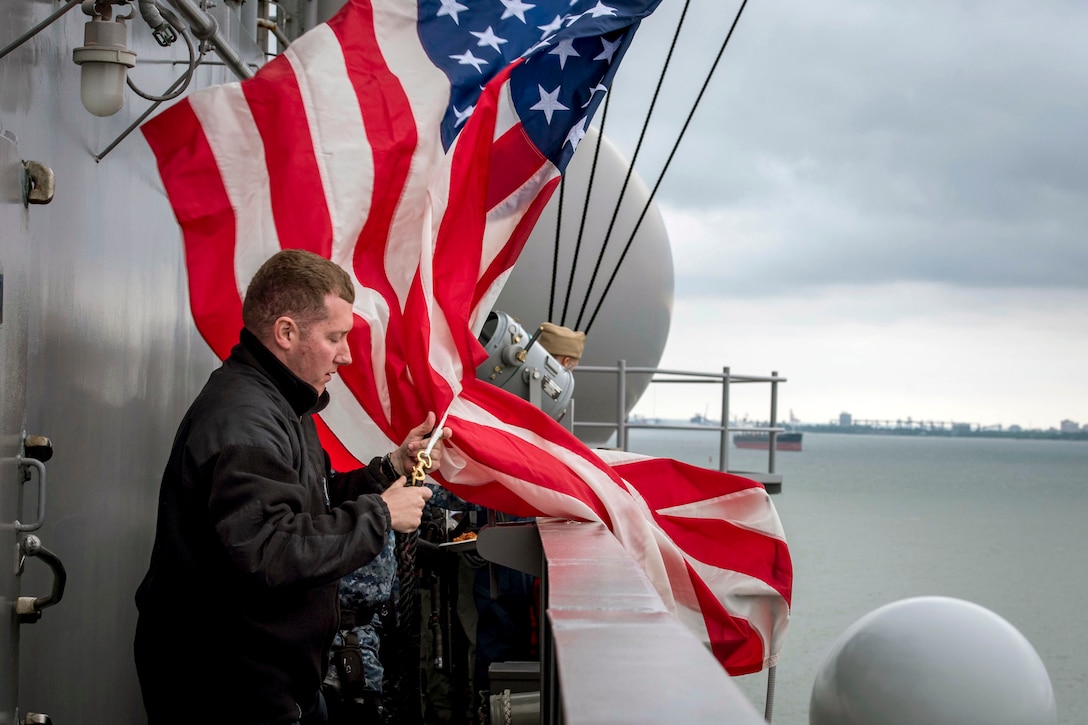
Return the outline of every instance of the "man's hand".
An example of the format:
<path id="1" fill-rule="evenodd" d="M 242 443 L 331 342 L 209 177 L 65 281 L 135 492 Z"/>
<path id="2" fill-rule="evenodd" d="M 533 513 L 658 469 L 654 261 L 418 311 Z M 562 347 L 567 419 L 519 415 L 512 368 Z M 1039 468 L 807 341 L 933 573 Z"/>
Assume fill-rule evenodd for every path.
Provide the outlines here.
<path id="1" fill-rule="evenodd" d="M 398 449 L 389 455 L 398 475 L 410 476 L 413 468 L 417 465 L 417 453 L 426 449 L 430 441 L 426 434 L 431 433 L 437 420 L 434 412 L 429 412 L 424 422 L 410 431 L 406 439 Z M 452 432 L 449 428 L 444 428 L 440 431 L 434 431 L 433 435 L 440 436 L 431 450 L 431 469 L 437 468 L 441 460 L 443 449 L 443 440 L 451 438 Z"/>
<path id="2" fill-rule="evenodd" d="M 420 527 L 422 513 L 425 503 L 432 495 L 431 489 L 426 486 L 407 486 L 406 477 L 402 476 L 380 495 L 389 509 L 392 529 L 400 533 L 411 533 Z"/>

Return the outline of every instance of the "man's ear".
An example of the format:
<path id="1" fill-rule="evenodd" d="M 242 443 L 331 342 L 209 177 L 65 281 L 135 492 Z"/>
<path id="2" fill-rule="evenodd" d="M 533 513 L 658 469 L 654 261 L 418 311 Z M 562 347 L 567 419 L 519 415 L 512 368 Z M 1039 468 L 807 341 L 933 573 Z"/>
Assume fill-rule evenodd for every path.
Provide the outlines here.
<path id="1" fill-rule="evenodd" d="M 281 316 L 274 321 L 273 328 L 273 342 L 277 348 L 284 350 L 290 350 L 297 344 L 300 338 L 300 329 L 296 322 L 290 317 L 286 316 Z"/>

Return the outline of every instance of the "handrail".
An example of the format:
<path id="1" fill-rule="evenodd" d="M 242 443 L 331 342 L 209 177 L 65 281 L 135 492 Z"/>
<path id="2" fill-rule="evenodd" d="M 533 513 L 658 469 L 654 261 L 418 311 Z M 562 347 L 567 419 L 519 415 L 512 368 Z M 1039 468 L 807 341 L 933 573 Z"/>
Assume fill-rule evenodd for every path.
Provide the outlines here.
<path id="1" fill-rule="evenodd" d="M 545 725 L 596 725 L 603 722 L 642 725 L 675 722 L 697 725 L 765 725 L 765 721 L 702 642 L 668 609 L 640 566 L 603 523 L 538 517 L 535 522 L 482 528 L 478 540 L 480 554 L 489 560 L 526 571 L 541 571 L 541 604 L 546 616 L 540 619 L 539 716 L 530 719 Z"/>
<path id="2" fill-rule="evenodd" d="M 591 725 L 608 722 L 635 725 L 671 722 L 746 725 L 765 725 L 761 717 L 709 651 L 677 617 L 669 612 L 639 565 L 602 523 L 538 518 L 537 523 L 548 575 L 541 588 L 547 593 L 543 662 L 545 680 L 554 675 L 554 700 L 545 691 L 541 723 L 569 725 Z"/>
<path id="3" fill-rule="evenodd" d="M 771 494 L 781 491 L 782 476 L 775 472 L 777 435 L 787 430 L 777 425 L 777 408 L 778 384 L 788 381 L 774 370 L 769 376 L 736 374 L 726 365 L 721 373 L 626 365 L 626 361 L 621 359 L 615 366 L 581 365 L 574 370 L 575 378 L 585 373 L 601 373 L 617 375 L 617 409 L 614 417 L 609 420 L 583 421 L 575 419 L 570 423 L 575 428 L 610 428 L 616 430 L 616 446 L 622 450 L 629 450 L 628 430 L 634 429 L 719 431 L 719 470 L 749 477 L 762 482 Z M 651 422 L 631 422 L 626 411 L 626 387 L 628 374 L 652 374 L 650 384 L 715 384 L 721 387 L 721 421 L 718 425 L 704 423 L 694 424 Z M 734 384 L 761 383 L 770 385 L 769 425 L 764 426 L 733 426 L 729 424 L 730 406 L 730 387 Z M 735 432 L 764 432 L 769 434 L 767 467 L 766 472 L 734 471 L 729 469 L 729 434 Z"/>

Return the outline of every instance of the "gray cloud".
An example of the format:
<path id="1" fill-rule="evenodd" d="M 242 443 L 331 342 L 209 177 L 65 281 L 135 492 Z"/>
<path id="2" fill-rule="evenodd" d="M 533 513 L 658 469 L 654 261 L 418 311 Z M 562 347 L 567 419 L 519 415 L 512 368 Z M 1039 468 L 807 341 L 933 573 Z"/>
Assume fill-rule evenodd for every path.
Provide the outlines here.
<path id="1" fill-rule="evenodd" d="M 720 243 L 699 248 L 700 264 L 684 266 L 683 240 L 674 240 L 678 262 L 678 295 L 775 295 L 830 285 L 923 282 L 981 288 L 1088 288 L 1088 206 L 1083 202 L 1088 192 L 1088 51 L 1081 35 L 1088 24 L 1088 6 L 1078 2 L 954 2 L 875 3 L 846 0 L 820 4 L 794 1 L 750 4 L 658 193 L 662 205 L 713 219 Z M 694 2 L 637 169 L 652 186 L 735 10 L 734 3 Z M 630 156 L 644 109 L 666 51 L 680 3 L 665 3 L 645 25 L 623 64 L 605 131 Z"/>

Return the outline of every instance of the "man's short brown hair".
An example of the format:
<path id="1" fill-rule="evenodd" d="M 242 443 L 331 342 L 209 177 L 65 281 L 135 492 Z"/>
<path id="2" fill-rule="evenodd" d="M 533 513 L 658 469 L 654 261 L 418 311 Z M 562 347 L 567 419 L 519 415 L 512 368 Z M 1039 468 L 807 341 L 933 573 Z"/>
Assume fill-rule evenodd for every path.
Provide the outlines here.
<path id="1" fill-rule="evenodd" d="M 302 325 L 322 320 L 327 314 L 325 299 L 330 292 L 350 303 L 354 303 L 355 293 L 350 276 L 335 263 L 309 251 L 293 249 L 286 249 L 275 254 L 262 265 L 249 283 L 242 308 L 243 321 L 246 328 L 259 337 L 263 335 L 267 327 L 281 316 L 290 316 Z"/>

